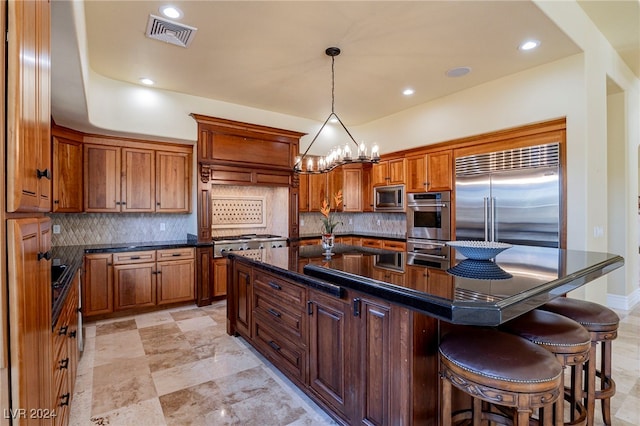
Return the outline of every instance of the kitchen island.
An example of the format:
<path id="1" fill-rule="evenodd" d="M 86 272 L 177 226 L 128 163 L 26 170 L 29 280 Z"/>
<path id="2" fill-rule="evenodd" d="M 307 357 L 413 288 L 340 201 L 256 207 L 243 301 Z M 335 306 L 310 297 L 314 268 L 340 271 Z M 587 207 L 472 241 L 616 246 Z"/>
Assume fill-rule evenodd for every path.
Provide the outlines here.
<path id="1" fill-rule="evenodd" d="M 332 256 L 324 256 L 319 246 L 298 247 L 294 244 L 287 248 L 264 250 L 260 259 L 251 259 L 235 254 L 230 255 L 228 310 L 228 333 L 241 335 L 338 421 L 344 424 L 438 424 L 438 376 L 437 353 L 439 336 L 450 327 L 471 326 L 495 326 L 583 285 L 623 265 L 623 259 L 616 255 L 546 248 L 515 246 L 498 255 L 494 262 L 470 261 L 452 253 L 453 262 L 435 262 L 406 253 L 337 245 Z"/>

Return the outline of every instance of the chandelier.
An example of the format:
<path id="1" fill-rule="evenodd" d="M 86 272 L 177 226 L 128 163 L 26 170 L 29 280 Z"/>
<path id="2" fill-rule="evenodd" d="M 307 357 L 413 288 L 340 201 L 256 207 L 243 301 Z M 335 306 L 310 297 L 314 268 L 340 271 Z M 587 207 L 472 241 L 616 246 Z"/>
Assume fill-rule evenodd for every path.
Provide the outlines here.
<path id="1" fill-rule="evenodd" d="M 339 55 L 341 51 L 336 47 L 330 47 L 325 50 L 325 54 L 331 57 L 332 63 L 332 73 L 331 112 L 318 131 L 302 156 L 296 156 L 294 163 L 294 172 L 301 174 L 313 174 L 326 173 L 342 165 L 352 163 L 378 163 L 380 159 L 378 145 L 372 147 L 370 155 L 367 154 L 367 147 L 363 142 L 357 143 L 352 135 L 335 112 L 335 57 Z M 330 120 L 339 123 L 349 137 L 351 142 L 355 145 L 355 153 L 352 153 L 351 147 L 349 142 L 343 146 L 339 146 L 332 148 L 326 156 L 317 158 L 315 165 L 313 156 L 306 156 L 310 149 L 324 128 Z"/>

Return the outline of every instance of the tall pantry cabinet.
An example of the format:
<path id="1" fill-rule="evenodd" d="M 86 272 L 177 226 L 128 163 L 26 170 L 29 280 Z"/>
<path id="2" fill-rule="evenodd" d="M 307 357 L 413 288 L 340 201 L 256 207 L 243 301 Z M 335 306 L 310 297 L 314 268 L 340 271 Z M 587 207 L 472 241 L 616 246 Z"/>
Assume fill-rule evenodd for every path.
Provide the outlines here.
<path id="1" fill-rule="evenodd" d="M 6 76 L 2 86 L 3 111 L 2 133 L 0 172 L 7 180 L 3 188 L 1 206 L 3 247 L 0 258 L 2 274 L 0 297 L 0 372 L 0 401 L 4 410 L 0 425 L 49 425 L 57 422 L 54 412 L 59 406 L 53 391 L 53 367 L 51 319 L 51 221 L 43 214 L 51 211 L 51 180 L 52 174 L 50 128 L 50 2 L 33 0 L 21 1 L 6 1 L 0 4 L 2 33 L 6 33 L 7 44 L 0 49 Z"/>

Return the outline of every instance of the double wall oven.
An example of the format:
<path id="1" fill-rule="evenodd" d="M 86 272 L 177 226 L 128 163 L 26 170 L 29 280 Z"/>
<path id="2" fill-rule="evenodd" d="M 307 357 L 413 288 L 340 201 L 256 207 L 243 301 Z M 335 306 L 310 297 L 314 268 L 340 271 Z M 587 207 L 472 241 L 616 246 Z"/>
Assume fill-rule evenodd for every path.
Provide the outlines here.
<path id="1" fill-rule="evenodd" d="M 407 195 L 407 211 L 406 215 L 407 227 L 407 240 L 408 264 L 432 266 L 449 262 L 450 251 L 446 243 L 451 238 L 451 206 L 450 191 L 440 192 L 411 193 Z"/>

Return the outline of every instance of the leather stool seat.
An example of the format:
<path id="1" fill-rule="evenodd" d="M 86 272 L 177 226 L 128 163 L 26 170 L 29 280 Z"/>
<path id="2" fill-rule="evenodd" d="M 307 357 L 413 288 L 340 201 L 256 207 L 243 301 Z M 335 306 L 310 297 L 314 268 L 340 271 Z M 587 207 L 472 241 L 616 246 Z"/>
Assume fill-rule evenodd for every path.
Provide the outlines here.
<path id="1" fill-rule="evenodd" d="M 611 425 L 611 416 L 610 401 L 616 391 L 615 382 L 611 376 L 612 341 L 616 338 L 620 319 L 614 311 L 606 307 L 596 303 L 564 297 L 560 297 L 540 307 L 540 309 L 556 313 L 572 319 L 582 325 L 590 333 L 591 341 L 591 349 L 590 358 L 585 369 L 586 379 L 586 391 L 584 404 L 587 408 L 588 425 L 593 426 L 595 414 L 595 400 L 600 399 L 601 403 L 603 420 L 606 425 Z M 601 347 L 599 369 L 596 360 L 598 343 Z M 600 377 L 600 385 L 596 389 L 596 377 Z"/>
<path id="2" fill-rule="evenodd" d="M 535 309 L 505 323 L 498 328 L 502 330 L 524 338 L 546 349 L 555 355 L 562 366 L 571 368 L 571 382 L 568 399 L 571 407 L 570 415 L 571 421 L 565 424 L 578 425 L 585 425 L 587 420 L 587 412 L 582 402 L 584 387 L 582 383 L 582 368 L 589 358 L 591 346 L 591 338 L 589 332 L 577 322 L 558 314 L 541 310 Z M 564 404 L 562 398 L 556 405 L 555 412 L 556 424 L 564 424 Z"/>
<path id="3" fill-rule="evenodd" d="M 562 366 L 550 352 L 539 346 L 519 337 L 492 329 L 467 327 L 450 332 L 443 337 L 439 347 L 440 359 L 440 374 L 442 385 L 441 424 L 447 426 L 459 421 L 473 419 L 473 424 L 479 424 L 483 420 L 504 424 L 528 425 L 532 413 L 541 408 L 547 407 L 551 408 L 562 393 Z M 473 408 L 452 414 L 452 385 L 473 397 Z M 514 408 L 512 417 L 492 409 L 490 404 Z M 545 417 L 544 412 L 540 424 L 550 424 L 551 417 L 549 408 Z"/>

